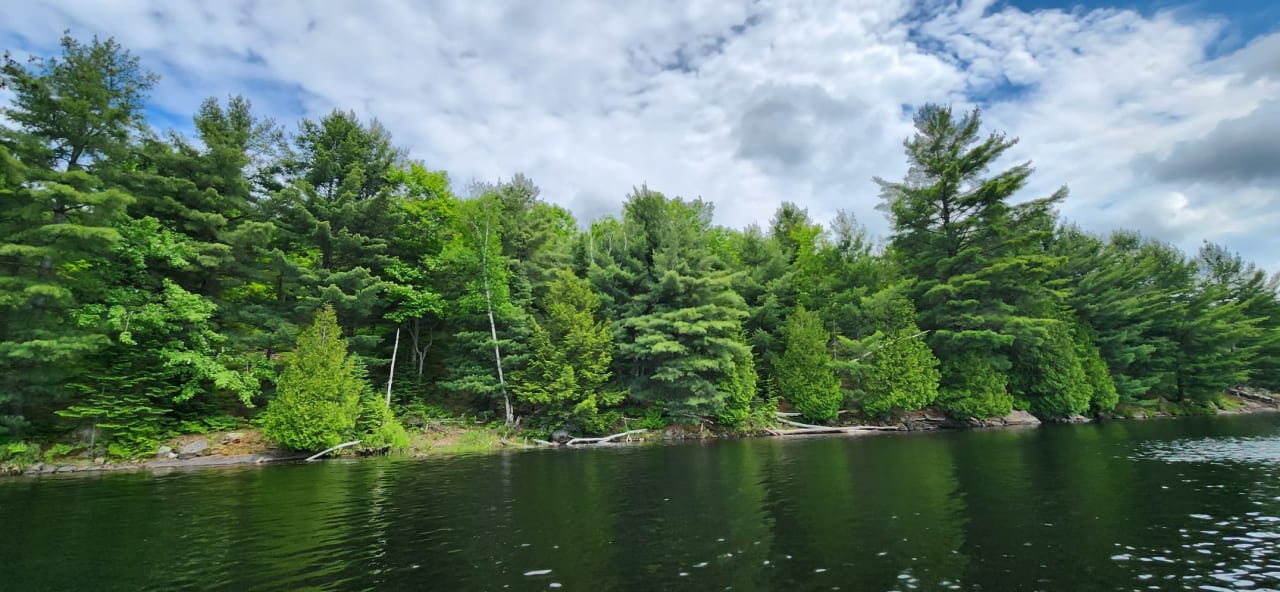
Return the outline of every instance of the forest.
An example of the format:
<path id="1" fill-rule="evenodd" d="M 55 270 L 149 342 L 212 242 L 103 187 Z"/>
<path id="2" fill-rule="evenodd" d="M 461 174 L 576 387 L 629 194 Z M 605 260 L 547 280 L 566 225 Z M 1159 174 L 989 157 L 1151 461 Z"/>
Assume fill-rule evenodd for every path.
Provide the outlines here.
<path id="1" fill-rule="evenodd" d="M 833 422 L 843 410 L 874 421 L 929 407 L 957 418 L 999 417 L 1019 408 L 1047 420 L 1157 407 L 1184 413 L 1213 413 L 1228 388 L 1280 389 L 1280 280 L 1221 245 L 1206 242 L 1196 254 L 1126 229 L 1096 235 L 1059 218 L 1066 187 L 1049 196 L 1023 196 L 1032 165 L 994 166 L 1016 140 L 983 128 L 979 112 L 931 104 L 919 107 L 904 147 L 909 172 L 902 180 L 875 179 L 891 232 L 877 239 L 847 212 L 821 225 L 799 204 L 784 202 L 766 225 L 735 229 L 713 224 L 713 202 L 635 186 L 616 215 L 586 222 L 550 200 L 524 175 L 458 187 L 445 172 L 413 159 L 380 122 L 342 110 L 287 125 L 256 115 L 248 97 L 210 98 L 193 114 L 192 136 L 151 128 L 145 118 L 149 92 L 161 81 L 117 41 L 64 37 L 58 57 L 3 60 L 0 83 L 11 98 L 0 116 L 0 451 L 88 438 L 114 458 L 148 456 L 171 434 L 234 428 L 249 420 L 286 447 L 312 451 L 354 438 L 379 446 L 403 446 L 407 416 L 462 415 L 541 438 L 558 429 L 601 435 L 629 425 L 699 424 L 726 431 L 748 431 L 770 424 L 777 409 L 793 409 L 810 422 Z"/>

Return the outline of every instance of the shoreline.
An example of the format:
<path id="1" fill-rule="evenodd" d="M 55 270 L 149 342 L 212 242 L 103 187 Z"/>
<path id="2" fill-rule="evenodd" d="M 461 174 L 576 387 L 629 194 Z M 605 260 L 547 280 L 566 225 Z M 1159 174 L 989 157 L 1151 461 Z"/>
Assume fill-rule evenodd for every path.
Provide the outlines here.
<path id="1" fill-rule="evenodd" d="M 944 417 L 930 409 L 907 413 L 896 422 L 885 424 L 849 424 L 807 433 L 803 430 L 788 430 L 784 433 L 768 430 L 721 432 L 704 430 L 688 431 L 672 426 L 621 441 L 592 444 L 588 446 L 619 446 L 690 440 L 708 440 L 734 438 L 777 438 L 833 436 L 841 437 L 948 430 L 1027 429 L 1047 424 L 1067 424 L 1191 417 L 1158 411 L 1128 416 L 1114 415 L 1096 418 L 1079 416 L 1058 421 L 1044 422 L 1024 411 L 1015 410 L 1007 416 L 982 420 L 956 420 Z M 186 435 L 173 438 L 171 442 L 185 447 L 194 443 L 200 452 L 141 460 L 113 462 L 100 457 L 89 461 L 63 462 L 38 462 L 19 472 L 0 473 L 0 477 L 35 477 L 102 474 L 112 472 L 142 472 L 164 473 L 179 470 L 195 470 L 212 467 L 249 466 L 302 461 L 312 454 L 262 446 L 252 449 L 261 443 L 250 437 L 242 444 L 243 431 L 223 434 Z M 415 459 L 470 453 L 493 453 L 508 450 L 557 449 L 576 448 L 562 445 L 537 445 L 522 438 L 508 440 L 482 429 L 456 428 L 442 436 L 433 436 L 427 431 L 415 434 L 417 447 L 412 446 L 405 452 L 377 455 Z M 1243 415 L 1280 413 L 1280 406 L 1235 398 L 1238 408 L 1220 410 L 1213 415 Z M 468 445 L 458 442 L 478 434 L 482 443 Z M 221 447 L 210 447 L 207 441 L 221 438 Z M 857 431 L 857 427 L 878 428 Z M 224 455 L 224 448 L 233 452 Z"/>

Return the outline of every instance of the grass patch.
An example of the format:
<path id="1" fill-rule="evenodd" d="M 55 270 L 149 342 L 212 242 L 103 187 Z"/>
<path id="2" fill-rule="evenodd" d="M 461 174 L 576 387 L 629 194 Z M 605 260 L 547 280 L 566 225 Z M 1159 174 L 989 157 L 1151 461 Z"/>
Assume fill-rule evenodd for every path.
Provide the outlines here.
<path id="1" fill-rule="evenodd" d="M 487 452 L 499 450 L 507 446 L 504 442 L 509 442 L 500 431 L 486 426 L 471 426 L 465 427 L 442 424 L 429 424 L 422 429 L 411 432 L 408 453 L 412 455 L 443 455 Z"/>

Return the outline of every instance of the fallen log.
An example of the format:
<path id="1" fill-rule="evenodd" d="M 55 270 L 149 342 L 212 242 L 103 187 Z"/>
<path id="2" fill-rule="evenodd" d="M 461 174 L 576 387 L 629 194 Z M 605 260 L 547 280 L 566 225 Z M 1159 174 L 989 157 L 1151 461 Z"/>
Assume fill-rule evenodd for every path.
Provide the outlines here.
<path id="1" fill-rule="evenodd" d="M 823 433 L 836 433 L 840 432 L 847 433 L 854 431 L 902 431 L 902 428 L 898 426 L 822 426 L 797 422 L 785 419 L 780 412 L 776 419 L 781 423 L 801 429 L 797 430 L 781 430 L 778 432 L 789 433 Z"/>
<path id="2" fill-rule="evenodd" d="M 610 442 L 616 439 L 628 436 L 634 434 L 642 433 L 648 431 L 645 429 L 635 429 L 603 437 L 583 438 L 574 438 L 564 443 L 565 446 L 570 446 L 578 444 L 598 444 Z"/>
<path id="3" fill-rule="evenodd" d="M 316 460 L 327 453 L 360 444 L 360 440 L 343 443 L 320 452 L 305 459 L 308 462 Z"/>
<path id="4" fill-rule="evenodd" d="M 834 434 L 849 434 L 866 433 L 884 431 L 903 431 L 899 428 L 895 427 L 873 426 L 847 426 L 843 427 L 833 427 L 803 428 L 780 430 L 767 430 L 771 435 L 780 436 L 803 435 Z"/>
<path id="5" fill-rule="evenodd" d="M 775 417 L 799 417 L 803 415 L 798 412 L 775 412 Z M 850 410 L 839 410 L 836 415 L 841 415 L 854 412 Z"/>

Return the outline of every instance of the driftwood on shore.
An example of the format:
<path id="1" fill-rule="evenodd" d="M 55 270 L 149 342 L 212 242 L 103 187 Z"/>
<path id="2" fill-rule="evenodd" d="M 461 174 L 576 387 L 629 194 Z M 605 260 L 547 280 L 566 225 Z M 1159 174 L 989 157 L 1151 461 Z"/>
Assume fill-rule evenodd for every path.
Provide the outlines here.
<path id="1" fill-rule="evenodd" d="M 903 431 L 902 428 L 895 427 L 875 426 L 831 426 L 825 427 L 787 429 L 780 430 L 776 429 L 768 430 L 769 435 L 780 436 L 805 435 L 830 434 L 848 434 L 878 432 L 889 431 Z"/>
<path id="2" fill-rule="evenodd" d="M 581 438 L 573 438 L 564 443 L 565 446 L 570 446 L 582 444 L 598 444 L 607 443 L 619 438 L 627 437 L 627 436 L 646 432 L 646 429 L 635 429 L 626 431 L 603 437 Z"/>
<path id="3" fill-rule="evenodd" d="M 775 412 L 775 417 L 781 418 L 794 417 L 800 417 L 803 415 L 798 412 Z M 839 410 L 836 415 L 842 415 L 853 412 L 849 410 Z"/>
<path id="4" fill-rule="evenodd" d="M 327 453 L 360 444 L 361 441 L 357 440 L 340 444 L 313 455 L 305 459 L 307 461 L 315 461 Z"/>
<path id="5" fill-rule="evenodd" d="M 785 418 L 799 415 L 787 413 L 777 412 L 774 417 L 778 422 L 796 428 L 780 430 L 773 429 L 767 430 L 771 435 L 782 436 L 808 434 L 851 433 L 882 431 L 903 431 L 900 426 L 822 426 L 797 422 Z"/>

